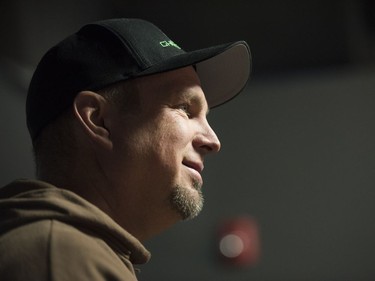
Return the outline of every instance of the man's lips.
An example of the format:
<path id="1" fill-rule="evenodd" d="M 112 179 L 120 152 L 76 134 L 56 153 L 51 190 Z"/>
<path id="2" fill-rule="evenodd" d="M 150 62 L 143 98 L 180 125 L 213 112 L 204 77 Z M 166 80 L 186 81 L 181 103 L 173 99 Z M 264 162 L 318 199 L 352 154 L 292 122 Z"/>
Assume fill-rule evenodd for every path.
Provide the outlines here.
<path id="1" fill-rule="evenodd" d="M 204 167 L 203 163 L 199 162 L 190 161 L 188 160 L 184 160 L 183 162 L 183 166 L 184 165 L 188 167 L 195 170 L 199 173 L 201 173 L 203 171 Z"/>

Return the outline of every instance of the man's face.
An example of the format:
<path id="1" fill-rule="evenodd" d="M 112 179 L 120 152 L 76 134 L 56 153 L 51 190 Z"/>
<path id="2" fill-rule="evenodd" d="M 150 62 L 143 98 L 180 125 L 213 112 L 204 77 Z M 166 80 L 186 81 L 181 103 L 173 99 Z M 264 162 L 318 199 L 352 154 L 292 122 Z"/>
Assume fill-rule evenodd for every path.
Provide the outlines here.
<path id="1" fill-rule="evenodd" d="M 140 102 L 140 110 L 129 115 L 116 111 L 112 126 L 113 154 L 110 164 L 110 177 L 121 195 L 121 190 L 125 190 L 123 195 L 132 200 L 139 212 L 151 212 L 163 216 L 173 215 L 185 219 L 195 217 L 202 208 L 203 202 L 201 191 L 203 182 L 201 175 L 203 168 L 205 156 L 210 153 L 219 151 L 220 143 L 216 135 L 207 122 L 208 106 L 197 75 L 191 66 L 177 70 L 136 79 Z"/>

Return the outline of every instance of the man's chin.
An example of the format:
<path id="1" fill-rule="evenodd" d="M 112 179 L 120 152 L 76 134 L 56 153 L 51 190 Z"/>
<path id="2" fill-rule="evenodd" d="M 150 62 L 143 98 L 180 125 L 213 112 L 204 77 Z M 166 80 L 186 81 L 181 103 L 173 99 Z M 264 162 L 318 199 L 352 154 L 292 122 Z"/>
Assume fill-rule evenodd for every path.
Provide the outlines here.
<path id="1" fill-rule="evenodd" d="M 174 190 L 171 195 L 171 199 L 170 200 L 172 208 L 177 211 L 183 220 L 188 220 L 193 218 L 197 216 L 201 211 L 203 207 L 204 200 L 202 192 L 202 185 L 198 183 L 193 183 L 193 189 L 191 188 L 180 186 L 176 186 Z"/>

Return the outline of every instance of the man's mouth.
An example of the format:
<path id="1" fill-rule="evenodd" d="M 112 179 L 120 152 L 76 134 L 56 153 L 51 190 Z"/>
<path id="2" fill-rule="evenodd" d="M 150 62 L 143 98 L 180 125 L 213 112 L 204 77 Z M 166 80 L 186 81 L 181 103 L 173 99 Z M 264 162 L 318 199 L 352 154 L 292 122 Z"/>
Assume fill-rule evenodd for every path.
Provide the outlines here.
<path id="1" fill-rule="evenodd" d="M 190 161 L 186 160 L 184 160 L 183 163 L 183 165 L 187 166 L 189 168 L 193 169 L 199 173 L 199 174 L 203 171 L 204 167 L 203 163 L 199 162 Z"/>

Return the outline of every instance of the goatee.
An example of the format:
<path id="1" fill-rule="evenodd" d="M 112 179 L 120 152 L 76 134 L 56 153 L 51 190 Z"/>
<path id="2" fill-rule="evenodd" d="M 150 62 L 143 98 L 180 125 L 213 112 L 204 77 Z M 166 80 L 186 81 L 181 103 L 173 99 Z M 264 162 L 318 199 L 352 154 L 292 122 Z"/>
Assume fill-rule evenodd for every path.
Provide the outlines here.
<path id="1" fill-rule="evenodd" d="M 191 219 L 197 216 L 201 211 L 203 207 L 204 200 L 202 192 L 202 185 L 198 182 L 194 182 L 193 185 L 194 190 L 189 188 L 180 186 L 176 186 L 171 196 L 171 204 L 174 209 L 179 213 L 183 220 Z"/>

